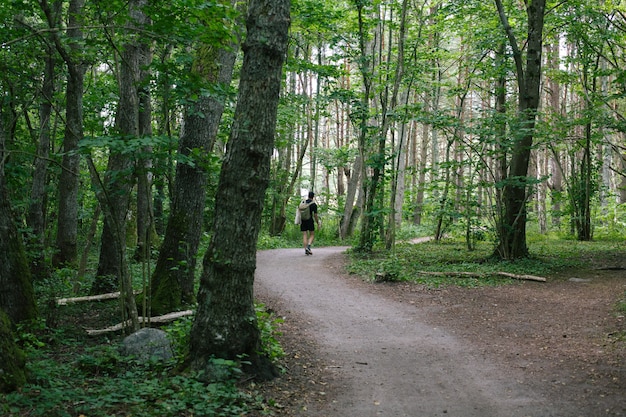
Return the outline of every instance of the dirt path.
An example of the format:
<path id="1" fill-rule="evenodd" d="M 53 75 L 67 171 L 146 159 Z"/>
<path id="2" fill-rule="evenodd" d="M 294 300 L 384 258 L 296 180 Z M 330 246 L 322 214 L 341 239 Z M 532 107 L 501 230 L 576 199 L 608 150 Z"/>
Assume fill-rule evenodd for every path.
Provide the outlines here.
<path id="1" fill-rule="evenodd" d="M 339 417 L 400 416 L 423 417 L 432 416 L 493 417 L 508 417 L 591 416 L 574 403 L 570 403 L 528 383 L 518 367 L 507 364 L 497 356 L 488 354 L 452 329 L 437 325 L 432 318 L 442 307 L 430 304 L 423 306 L 398 301 L 370 290 L 368 286 L 356 280 L 346 280 L 334 267 L 345 248 L 315 248 L 313 256 L 304 256 L 301 249 L 274 250 L 258 252 L 255 293 L 261 298 L 277 299 L 282 314 L 297 317 L 301 338 L 317 341 L 316 351 L 330 380 L 316 387 L 322 400 L 312 401 L 296 415 Z"/>

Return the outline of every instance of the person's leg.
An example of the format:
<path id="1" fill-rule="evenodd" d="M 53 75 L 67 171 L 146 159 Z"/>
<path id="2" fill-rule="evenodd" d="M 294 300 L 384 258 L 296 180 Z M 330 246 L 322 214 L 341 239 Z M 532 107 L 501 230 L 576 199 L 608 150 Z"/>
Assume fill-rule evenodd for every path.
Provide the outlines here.
<path id="1" fill-rule="evenodd" d="M 308 242 L 308 231 L 302 231 L 303 241 L 303 247 L 305 250 L 306 253 Z"/>
<path id="2" fill-rule="evenodd" d="M 314 230 L 309 232 L 308 243 L 308 247 L 310 251 L 310 246 L 311 246 L 314 240 L 315 234 Z"/>

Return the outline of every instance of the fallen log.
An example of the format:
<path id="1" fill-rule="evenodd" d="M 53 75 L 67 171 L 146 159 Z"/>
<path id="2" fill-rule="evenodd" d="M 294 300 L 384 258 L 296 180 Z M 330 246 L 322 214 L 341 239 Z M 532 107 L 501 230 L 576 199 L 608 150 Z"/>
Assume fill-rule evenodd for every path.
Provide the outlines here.
<path id="1" fill-rule="evenodd" d="M 120 292 L 112 292 L 114 293 L 109 293 L 97 295 L 66 298 L 60 298 L 56 300 L 57 305 L 66 305 L 72 303 L 91 301 L 99 301 L 106 300 L 115 299 L 120 297 Z M 136 295 L 141 293 L 141 291 L 135 291 L 134 294 Z"/>
<path id="2" fill-rule="evenodd" d="M 483 278 L 489 275 L 495 275 L 502 276 L 514 279 L 523 280 L 527 280 L 539 282 L 546 282 L 546 278 L 537 276 L 520 274 L 516 274 L 504 272 L 497 272 L 493 274 L 488 274 L 475 272 L 459 271 L 436 272 L 430 271 L 419 271 L 416 273 L 423 275 L 439 276 L 460 277 L 466 277 Z"/>
<path id="3" fill-rule="evenodd" d="M 161 316 L 157 316 L 149 318 L 138 317 L 139 322 L 142 323 L 146 322 L 153 323 L 164 323 L 172 321 L 179 318 L 192 315 L 194 313 L 193 310 L 184 310 L 186 311 L 181 311 L 169 313 Z M 102 329 L 86 329 L 87 335 L 97 335 L 119 331 L 130 325 L 132 321 L 128 320 L 126 322 L 122 322 L 106 328 Z"/>
<path id="4" fill-rule="evenodd" d="M 527 280 L 539 282 L 546 282 L 546 278 L 537 276 L 530 275 L 526 275 L 522 274 L 522 275 L 515 274 L 504 272 L 498 272 L 497 275 L 498 275 L 515 279 L 522 280 Z"/>

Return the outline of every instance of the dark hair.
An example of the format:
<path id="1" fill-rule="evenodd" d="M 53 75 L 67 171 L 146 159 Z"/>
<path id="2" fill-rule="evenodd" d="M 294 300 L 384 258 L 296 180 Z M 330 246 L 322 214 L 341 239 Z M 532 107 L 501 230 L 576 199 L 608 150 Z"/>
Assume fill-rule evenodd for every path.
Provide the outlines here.
<path id="1" fill-rule="evenodd" d="M 312 198 L 316 195 L 315 194 L 313 191 L 309 191 L 308 196 L 308 198 Z"/>

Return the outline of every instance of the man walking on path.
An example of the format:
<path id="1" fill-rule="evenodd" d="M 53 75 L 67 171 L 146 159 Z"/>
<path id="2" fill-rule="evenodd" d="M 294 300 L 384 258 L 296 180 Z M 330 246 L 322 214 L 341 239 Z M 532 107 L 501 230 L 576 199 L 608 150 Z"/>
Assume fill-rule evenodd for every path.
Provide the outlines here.
<path id="1" fill-rule="evenodd" d="M 300 229 L 303 235 L 303 244 L 306 255 L 312 255 L 311 246 L 314 240 L 315 232 L 315 222 L 321 229 L 321 223 L 320 223 L 317 211 L 318 211 L 317 205 L 314 200 L 315 195 L 313 191 L 308 192 L 308 198 L 304 203 L 300 205 L 301 217 Z M 310 213 L 305 213 L 307 209 Z"/>

